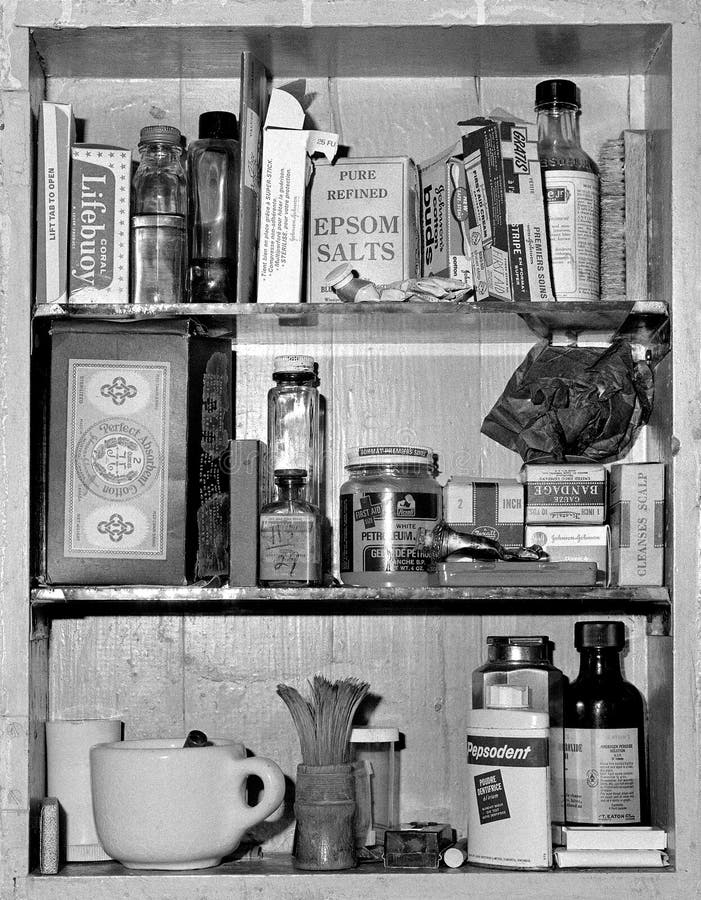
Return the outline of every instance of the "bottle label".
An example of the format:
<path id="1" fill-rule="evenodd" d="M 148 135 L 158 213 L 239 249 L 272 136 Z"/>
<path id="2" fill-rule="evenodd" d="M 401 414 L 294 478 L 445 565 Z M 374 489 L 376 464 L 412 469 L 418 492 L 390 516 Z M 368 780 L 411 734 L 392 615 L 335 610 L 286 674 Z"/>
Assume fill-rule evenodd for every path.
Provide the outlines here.
<path id="1" fill-rule="evenodd" d="M 551 260 L 555 296 L 558 301 L 598 300 L 600 294 L 599 281 L 599 179 L 595 173 L 580 170 L 546 169 L 544 173 L 545 192 Z"/>
<path id="2" fill-rule="evenodd" d="M 283 515 L 264 515 L 260 516 L 260 569 L 259 576 L 262 581 L 295 581 L 306 582 L 313 579 L 319 565 L 315 523 L 311 517 L 297 514 Z"/>
<path id="3" fill-rule="evenodd" d="M 637 728 L 599 729 L 566 728 L 564 732 L 564 753 L 566 818 L 569 823 L 604 825 L 640 823 L 641 807 Z"/>
<path id="4" fill-rule="evenodd" d="M 419 543 L 419 529 L 431 530 L 438 522 L 438 498 L 435 493 L 381 492 L 364 492 L 354 496 L 345 494 L 341 499 L 341 570 L 367 572 L 426 572 L 429 560 L 428 552 Z"/>

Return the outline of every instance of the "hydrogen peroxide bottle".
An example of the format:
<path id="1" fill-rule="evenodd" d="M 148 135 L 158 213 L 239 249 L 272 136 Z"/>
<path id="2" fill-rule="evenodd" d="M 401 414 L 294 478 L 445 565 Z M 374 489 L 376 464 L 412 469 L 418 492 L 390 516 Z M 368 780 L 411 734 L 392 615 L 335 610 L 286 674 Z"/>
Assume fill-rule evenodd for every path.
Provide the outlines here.
<path id="1" fill-rule="evenodd" d="M 565 690 L 565 735 L 564 740 L 566 821 L 571 824 L 600 825 L 639 825 L 648 823 L 648 805 L 645 757 L 645 716 L 643 698 L 635 686 L 624 680 L 619 656 L 625 645 L 625 627 L 621 621 L 575 622 L 574 644 L 580 655 L 579 675 Z"/>
<path id="2" fill-rule="evenodd" d="M 600 288 L 599 276 L 600 258 L 599 235 L 599 175 L 597 166 L 581 147 L 579 128 L 580 101 L 578 88 L 571 80 L 551 79 L 537 84 L 535 105 L 538 129 L 538 151 L 544 183 L 544 192 L 554 293 L 557 301 L 598 301 Z"/>

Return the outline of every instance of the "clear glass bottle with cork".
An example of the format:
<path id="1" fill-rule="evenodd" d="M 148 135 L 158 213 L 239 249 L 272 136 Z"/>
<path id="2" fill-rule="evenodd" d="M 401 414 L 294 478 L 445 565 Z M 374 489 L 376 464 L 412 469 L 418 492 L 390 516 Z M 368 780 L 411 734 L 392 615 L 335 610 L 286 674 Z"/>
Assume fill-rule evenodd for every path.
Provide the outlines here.
<path id="1" fill-rule="evenodd" d="M 599 175 L 597 165 L 583 149 L 580 142 L 579 115 L 581 108 L 579 90 L 574 82 L 564 79 L 551 79 L 537 83 L 535 105 L 538 129 L 538 152 L 543 176 L 546 213 L 554 292 L 557 301 L 585 301 L 598 300 L 600 295 L 599 268 Z"/>
<path id="2" fill-rule="evenodd" d="M 190 253 L 189 286 L 191 302 L 234 302 L 236 298 L 236 273 L 237 269 L 236 246 L 238 218 L 240 153 L 237 120 L 233 113 L 225 111 L 208 111 L 199 116 L 199 138 L 188 146 L 187 164 L 189 199 Z"/>
<path id="3" fill-rule="evenodd" d="M 307 474 L 305 469 L 278 469 L 273 473 L 279 499 L 265 505 L 261 510 L 259 526 L 259 576 L 262 587 L 314 587 L 321 585 L 322 573 L 321 540 L 321 523 L 318 509 L 304 499 L 304 493 Z"/>
<path id="4" fill-rule="evenodd" d="M 574 644 L 581 656 L 578 677 L 566 688 L 564 706 L 565 719 L 564 746 L 566 819 L 569 824 L 596 825 L 647 825 L 649 816 L 645 754 L 645 714 L 643 698 L 637 688 L 623 678 L 620 656 L 625 646 L 625 627 L 622 621 L 589 621 L 575 623 Z"/>
<path id="5" fill-rule="evenodd" d="M 176 127 L 167 125 L 154 125 L 141 128 L 139 146 L 141 158 L 132 182 L 132 220 L 131 253 L 132 260 L 131 299 L 135 304 L 178 303 L 186 300 L 187 255 L 187 181 L 182 159 L 181 133 Z"/>

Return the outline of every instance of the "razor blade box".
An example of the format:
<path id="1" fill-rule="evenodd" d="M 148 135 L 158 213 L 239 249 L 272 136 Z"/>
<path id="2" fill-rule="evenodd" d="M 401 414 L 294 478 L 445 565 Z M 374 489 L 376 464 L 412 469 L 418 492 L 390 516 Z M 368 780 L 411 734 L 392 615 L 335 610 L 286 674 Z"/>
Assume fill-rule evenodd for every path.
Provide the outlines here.
<path id="1" fill-rule="evenodd" d="M 384 868 L 438 868 L 443 851 L 455 841 L 454 831 L 449 824 L 433 823 L 416 823 L 412 822 L 395 829 L 389 829 L 385 832 L 384 851 Z"/>

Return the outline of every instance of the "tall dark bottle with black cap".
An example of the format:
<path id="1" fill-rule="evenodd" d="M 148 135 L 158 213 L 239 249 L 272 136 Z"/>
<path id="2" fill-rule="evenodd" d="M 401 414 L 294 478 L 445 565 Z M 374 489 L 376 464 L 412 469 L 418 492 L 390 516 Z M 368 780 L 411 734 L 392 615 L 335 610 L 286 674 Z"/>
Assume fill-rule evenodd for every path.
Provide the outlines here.
<path id="1" fill-rule="evenodd" d="M 579 123 L 581 107 L 579 90 L 574 82 L 564 79 L 551 79 L 537 84 L 535 102 L 538 130 L 538 152 L 543 178 L 550 259 L 555 297 L 559 301 L 597 301 L 600 295 L 599 200 L 599 175 L 597 166 L 581 146 Z"/>
<path id="2" fill-rule="evenodd" d="M 620 655 L 625 646 L 625 626 L 621 621 L 575 622 L 574 644 L 580 655 L 579 675 L 565 689 L 564 712 L 565 802 L 567 823 L 602 826 L 647 824 L 649 819 L 645 745 L 645 710 L 643 698 L 637 688 L 623 678 Z"/>
<path id="3" fill-rule="evenodd" d="M 189 144 L 187 156 L 187 167 L 189 198 L 190 252 L 190 302 L 234 302 L 236 298 L 236 275 L 237 267 L 236 246 L 238 217 L 240 152 L 236 115 L 225 111 L 210 111 L 199 115 L 199 139 Z"/>

